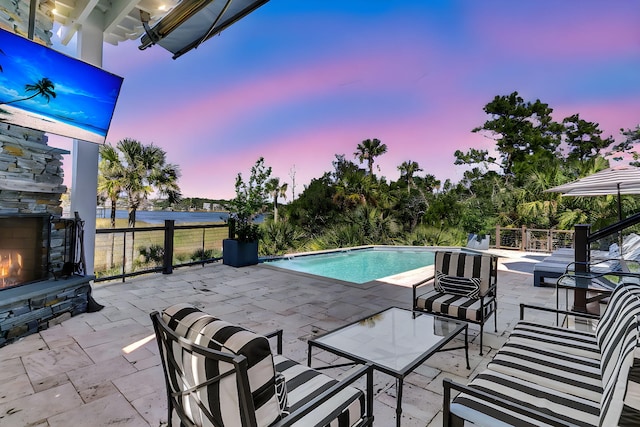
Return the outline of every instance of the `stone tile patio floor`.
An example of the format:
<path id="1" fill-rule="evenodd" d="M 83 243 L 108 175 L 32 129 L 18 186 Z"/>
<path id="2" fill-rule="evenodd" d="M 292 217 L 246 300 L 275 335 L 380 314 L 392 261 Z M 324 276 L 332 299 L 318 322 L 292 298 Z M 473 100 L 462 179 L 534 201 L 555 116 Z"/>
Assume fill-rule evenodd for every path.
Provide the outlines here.
<path id="1" fill-rule="evenodd" d="M 391 306 L 411 308 L 411 283 L 418 281 L 420 275 L 400 275 L 384 282 L 379 281 L 364 285 L 355 285 L 277 269 L 262 264 L 238 269 L 217 264 L 176 269 L 172 275 L 152 274 L 94 286 L 94 298 L 106 307 L 98 312 L 79 315 L 0 349 L 0 426 L 166 426 L 166 400 L 164 380 L 149 314 L 177 302 L 189 302 L 212 314 L 263 333 L 279 328 L 284 329 L 284 356 L 306 364 L 307 339 Z M 493 319 L 485 327 L 484 356 L 479 356 L 479 326 L 470 324 L 470 370 L 466 369 L 463 350 L 438 353 L 406 378 L 403 393 L 402 426 L 442 426 L 442 379 L 446 377 L 465 383 L 486 365 L 518 319 L 520 302 L 556 307 L 555 288 L 535 288 L 532 284 L 531 265 L 542 257 L 516 252 L 501 252 L 498 282 L 498 333 L 493 332 Z M 395 379 L 377 372 L 374 377 L 375 400 L 374 405 L 375 425 L 390 426 L 395 424 Z M 314 350 L 314 366 L 335 361 L 335 356 Z M 327 370 L 328 375 L 339 376 L 340 370 Z"/>

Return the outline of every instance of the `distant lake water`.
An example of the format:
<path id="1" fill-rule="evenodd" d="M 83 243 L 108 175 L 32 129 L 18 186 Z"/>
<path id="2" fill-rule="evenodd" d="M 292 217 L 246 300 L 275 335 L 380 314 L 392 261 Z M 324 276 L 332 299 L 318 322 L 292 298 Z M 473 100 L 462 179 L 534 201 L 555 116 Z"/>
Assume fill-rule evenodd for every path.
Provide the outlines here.
<path id="1" fill-rule="evenodd" d="M 139 211 L 136 212 L 136 221 L 146 222 L 152 224 L 164 224 L 164 220 L 175 220 L 176 224 L 183 223 L 218 222 L 225 222 L 228 218 L 228 214 L 221 212 L 195 212 L 161 211 Z M 97 215 L 100 218 L 110 218 L 110 209 L 103 210 L 99 209 Z M 116 218 L 128 219 L 128 211 L 124 210 L 116 210 Z"/>

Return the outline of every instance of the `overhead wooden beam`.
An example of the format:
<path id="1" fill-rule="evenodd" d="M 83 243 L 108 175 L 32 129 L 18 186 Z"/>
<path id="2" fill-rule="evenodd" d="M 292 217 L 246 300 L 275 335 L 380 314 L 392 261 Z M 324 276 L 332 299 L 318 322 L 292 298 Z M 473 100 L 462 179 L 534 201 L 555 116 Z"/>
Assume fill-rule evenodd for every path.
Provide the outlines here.
<path id="1" fill-rule="evenodd" d="M 105 14 L 105 19 L 104 21 L 105 25 L 104 32 L 109 33 L 113 32 L 124 18 L 125 19 L 138 4 L 139 0 L 112 0 L 110 9 Z"/>
<path id="2" fill-rule="evenodd" d="M 76 33 L 86 21 L 91 13 L 92 13 L 98 4 L 100 0 L 76 0 L 73 6 L 66 3 L 65 7 L 71 7 L 71 12 L 67 17 L 67 22 L 63 24 L 60 36 L 61 42 L 63 45 L 67 45 Z"/>

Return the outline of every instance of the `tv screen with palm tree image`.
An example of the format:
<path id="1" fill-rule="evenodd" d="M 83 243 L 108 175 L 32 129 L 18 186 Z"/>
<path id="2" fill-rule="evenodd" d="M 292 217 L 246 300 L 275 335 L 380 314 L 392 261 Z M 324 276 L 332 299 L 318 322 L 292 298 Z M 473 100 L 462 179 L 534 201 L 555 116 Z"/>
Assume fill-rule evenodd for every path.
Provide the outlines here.
<path id="1" fill-rule="evenodd" d="M 122 78 L 101 69 L 10 32 L 0 29 L 0 122 L 7 123 L 95 143 L 104 143 L 106 138 L 122 83 Z"/>

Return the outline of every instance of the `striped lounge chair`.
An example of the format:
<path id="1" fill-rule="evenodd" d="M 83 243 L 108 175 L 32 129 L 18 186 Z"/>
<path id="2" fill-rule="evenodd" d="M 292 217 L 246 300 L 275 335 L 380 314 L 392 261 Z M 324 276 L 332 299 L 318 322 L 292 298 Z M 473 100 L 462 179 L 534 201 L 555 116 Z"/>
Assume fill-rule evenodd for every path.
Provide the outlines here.
<path id="1" fill-rule="evenodd" d="M 444 425 L 455 427 L 469 424 L 500 426 L 580 426 L 585 427 L 640 426 L 640 351 L 639 347 L 640 285 L 633 283 L 623 283 L 615 289 L 594 333 L 544 325 L 520 320 L 505 344 L 496 354 L 488 366 L 465 386 L 444 379 Z M 461 393 L 451 401 L 453 391 Z M 544 307 L 543 311 L 556 311 Z"/>
<path id="2" fill-rule="evenodd" d="M 435 253 L 434 276 L 428 278 L 413 286 L 413 311 L 420 311 L 473 323 L 480 325 L 480 355 L 483 355 L 483 331 L 486 320 L 494 313 L 494 327 L 497 333 L 497 318 L 495 314 L 497 307 L 496 297 L 497 287 L 497 257 L 489 254 L 477 254 L 449 251 L 439 251 Z"/>
<path id="3" fill-rule="evenodd" d="M 340 382 L 282 356 L 282 330 L 270 335 L 277 338 L 277 355 L 272 354 L 271 345 L 268 338 L 207 314 L 188 304 L 177 304 L 167 308 L 161 313 L 153 312 L 151 316 L 163 366 L 168 396 L 168 418 L 170 426 L 239 427 L 320 426 L 324 427 L 369 426 L 373 425 L 372 404 L 373 369 L 369 366 L 359 367 Z M 366 380 L 367 393 L 350 385 L 364 376 Z"/>

